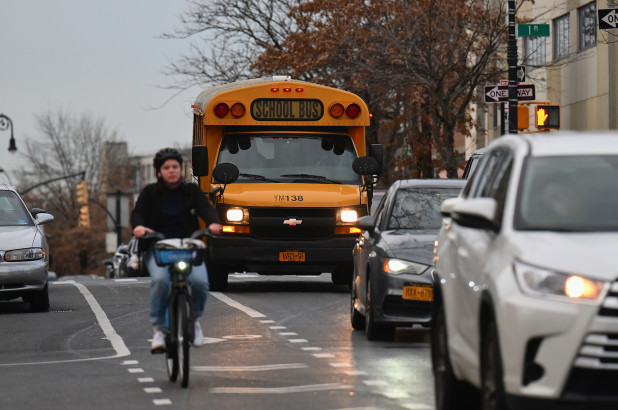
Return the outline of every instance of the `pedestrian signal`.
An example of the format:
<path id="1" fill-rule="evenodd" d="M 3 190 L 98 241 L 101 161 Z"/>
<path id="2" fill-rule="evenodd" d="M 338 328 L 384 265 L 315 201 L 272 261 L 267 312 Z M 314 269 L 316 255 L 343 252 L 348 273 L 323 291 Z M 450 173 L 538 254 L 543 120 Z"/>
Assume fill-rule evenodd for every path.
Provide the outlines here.
<path id="1" fill-rule="evenodd" d="M 88 203 L 88 194 L 87 185 L 86 181 L 82 181 L 76 185 L 76 198 L 79 205 L 87 205 Z"/>
<path id="2" fill-rule="evenodd" d="M 561 109 L 560 105 L 537 105 L 535 109 L 535 127 L 538 129 L 560 129 L 560 113 Z"/>
<path id="3" fill-rule="evenodd" d="M 529 121 L 529 109 L 527 106 L 523 105 L 518 105 L 517 108 L 517 126 L 519 131 L 526 130 L 530 127 Z"/>
<path id="4" fill-rule="evenodd" d="M 90 228 L 90 222 L 89 207 L 88 205 L 84 205 L 80 207 L 79 214 L 78 226 L 81 228 Z"/>

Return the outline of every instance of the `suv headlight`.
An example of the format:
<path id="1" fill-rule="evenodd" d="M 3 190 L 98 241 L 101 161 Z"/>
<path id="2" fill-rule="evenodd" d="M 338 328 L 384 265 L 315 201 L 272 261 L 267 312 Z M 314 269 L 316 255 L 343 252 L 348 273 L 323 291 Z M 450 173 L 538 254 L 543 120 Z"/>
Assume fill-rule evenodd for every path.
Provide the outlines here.
<path id="1" fill-rule="evenodd" d="M 514 271 L 519 285 L 523 292 L 531 295 L 542 296 L 555 296 L 567 298 L 573 300 L 588 300 L 596 301 L 600 299 L 604 293 L 606 282 L 586 278 L 579 275 L 572 275 L 558 272 L 530 265 L 517 261 L 513 263 Z"/>
<path id="2" fill-rule="evenodd" d="M 399 259 L 391 258 L 384 258 L 383 268 L 385 273 L 394 274 L 415 274 L 419 275 L 426 271 L 430 267 L 427 265 Z"/>
<path id="3" fill-rule="evenodd" d="M 5 261 L 10 262 L 14 262 L 36 260 L 43 259 L 45 255 L 45 250 L 41 248 L 28 248 L 26 249 L 22 249 L 12 250 L 5 252 L 4 257 Z"/>

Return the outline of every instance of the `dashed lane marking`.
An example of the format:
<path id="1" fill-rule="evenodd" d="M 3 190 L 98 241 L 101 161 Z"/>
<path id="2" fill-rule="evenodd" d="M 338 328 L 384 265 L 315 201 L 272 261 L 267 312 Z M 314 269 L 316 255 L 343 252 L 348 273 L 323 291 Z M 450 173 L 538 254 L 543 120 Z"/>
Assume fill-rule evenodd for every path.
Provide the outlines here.
<path id="1" fill-rule="evenodd" d="M 320 384 L 312 385 L 294 386 L 271 388 L 241 387 L 217 387 L 209 389 L 210 393 L 229 394 L 284 394 L 305 392 L 309 392 L 342 389 L 352 389 L 354 386 L 340 383 L 330 383 L 328 384 Z"/>
<path id="2" fill-rule="evenodd" d="M 293 369 L 307 368 L 309 366 L 304 363 L 291 363 L 287 364 L 262 365 L 248 366 L 195 366 L 191 369 L 195 371 L 210 372 L 248 372 L 276 370 Z"/>

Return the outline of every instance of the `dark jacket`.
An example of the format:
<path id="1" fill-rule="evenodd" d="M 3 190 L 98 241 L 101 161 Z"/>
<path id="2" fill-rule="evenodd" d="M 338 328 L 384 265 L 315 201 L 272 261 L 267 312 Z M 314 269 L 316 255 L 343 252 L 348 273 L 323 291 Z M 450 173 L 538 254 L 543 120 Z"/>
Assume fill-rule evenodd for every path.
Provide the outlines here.
<path id="1" fill-rule="evenodd" d="M 198 216 L 204 220 L 207 226 L 213 223 L 220 223 L 215 211 L 206 197 L 199 187 L 193 183 L 184 183 L 177 189 L 180 189 L 180 199 L 183 237 L 188 237 L 195 231 L 200 229 Z M 161 217 L 162 211 L 165 201 L 167 191 L 157 183 L 153 183 L 146 186 L 140 194 L 131 215 L 131 223 L 133 228 L 139 225 L 145 226 L 155 230 Z"/>

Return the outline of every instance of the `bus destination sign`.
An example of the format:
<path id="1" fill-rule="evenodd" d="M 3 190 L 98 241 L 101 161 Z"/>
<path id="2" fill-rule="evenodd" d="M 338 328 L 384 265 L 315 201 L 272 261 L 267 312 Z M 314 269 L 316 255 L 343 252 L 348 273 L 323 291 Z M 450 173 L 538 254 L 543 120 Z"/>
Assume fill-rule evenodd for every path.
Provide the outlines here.
<path id="1" fill-rule="evenodd" d="M 324 105 L 319 99 L 276 99 L 264 98 L 254 100 L 251 105 L 251 116 L 258 121 L 317 121 L 321 119 L 324 113 Z"/>

